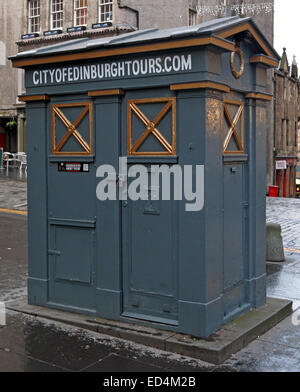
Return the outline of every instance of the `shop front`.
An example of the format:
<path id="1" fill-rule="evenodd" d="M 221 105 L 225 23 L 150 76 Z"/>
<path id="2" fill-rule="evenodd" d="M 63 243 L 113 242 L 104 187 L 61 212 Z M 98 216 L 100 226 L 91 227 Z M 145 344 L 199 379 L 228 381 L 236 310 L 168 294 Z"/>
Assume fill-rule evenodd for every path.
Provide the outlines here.
<path id="1" fill-rule="evenodd" d="M 291 158 L 281 158 L 276 160 L 276 183 L 279 188 L 278 196 L 285 198 L 292 198 L 296 197 L 296 185 L 297 163 L 297 157 Z"/>

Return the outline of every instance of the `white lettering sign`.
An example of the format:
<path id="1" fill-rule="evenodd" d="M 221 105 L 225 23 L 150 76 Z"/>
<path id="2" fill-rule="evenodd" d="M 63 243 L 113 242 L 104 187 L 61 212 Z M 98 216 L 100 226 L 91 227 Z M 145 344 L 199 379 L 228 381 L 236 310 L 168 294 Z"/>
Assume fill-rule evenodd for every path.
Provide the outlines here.
<path id="1" fill-rule="evenodd" d="M 285 161 L 276 161 L 276 170 L 286 170 L 287 168 L 287 162 Z"/>
<path id="2" fill-rule="evenodd" d="M 72 66 L 34 71 L 32 75 L 32 81 L 35 86 L 41 85 L 67 83 L 82 81 L 88 81 L 108 79 L 116 79 L 149 75 L 157 75 L 181 72 L 192 71 L 192 54 L 186 55 L 178 55 L 163 57 L 157 57 L 141 59 L 108 63 L 102 63 L 76 66 Z"/>

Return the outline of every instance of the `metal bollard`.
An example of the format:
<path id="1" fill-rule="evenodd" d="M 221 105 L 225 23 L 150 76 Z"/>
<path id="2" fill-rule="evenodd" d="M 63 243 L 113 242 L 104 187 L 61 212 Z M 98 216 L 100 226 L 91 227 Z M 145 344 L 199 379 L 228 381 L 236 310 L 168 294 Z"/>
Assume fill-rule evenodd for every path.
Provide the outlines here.
<path id="1" fill-rule="evenodd" d="M 3 148 L 0 148 L 0 170 L 3 169 Z"/>
<path id="2" fill-rule="evenodd" d="M 283 241 L 281 233 L 281 226 L 278 224 L 272 223 L 268 223 L 267 226 L 266 235 L 267 239 L 266 260 L 272 262 L 284 262 L 285 260 L 283 245 Z"/>

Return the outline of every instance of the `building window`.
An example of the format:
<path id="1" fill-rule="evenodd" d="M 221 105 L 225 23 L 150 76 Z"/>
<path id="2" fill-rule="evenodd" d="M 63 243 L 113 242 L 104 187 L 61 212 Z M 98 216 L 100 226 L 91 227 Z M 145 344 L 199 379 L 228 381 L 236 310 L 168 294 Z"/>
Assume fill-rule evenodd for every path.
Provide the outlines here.
<path id="1" fill-rule="evenodd" d="M 112 22 L 113 20 L 113 5 L 114 1 L 112 0 L 99 0 L 99 23 Z"/>
<path id="2" fill-rule="evenodd" d="M 86 25 L 87 23 L 87 0 L 74 0 L 74 18 L 75 26 L 79 26 Z"/>
<path id="3" fill-rule="evenodd" d="M 28 32 L 31 33 L 39 33 L 40 31 L 40 0 L 29 0 L 28 5 Z"/>
<path id="4" fill-rule="evenodd" d="M 51 7 L 50 11 L 51 15 L 50 22 L 51 30 L 60 29 L 64 28 L 63 27 L 63 0 L 51 0 Z"/>
<path id="5" fill-rule="evenodd" d="M 113 20 L 113 0 L 99 0 L 99 23 L 112 22 Z"/>
<path id="6" fill-rule="evenodd" d="M 191 9 L 189 9 L 189 26 L 196 25 L 197 23 L 197 12 L 195 10 Z"/>

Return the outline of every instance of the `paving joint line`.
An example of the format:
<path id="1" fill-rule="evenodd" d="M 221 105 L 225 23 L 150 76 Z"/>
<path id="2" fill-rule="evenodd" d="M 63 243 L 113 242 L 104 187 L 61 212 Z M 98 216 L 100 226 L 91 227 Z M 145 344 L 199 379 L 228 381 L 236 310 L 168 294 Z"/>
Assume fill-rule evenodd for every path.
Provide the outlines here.
<path id="1" fill-rule="evenodd" d="M 296 347 L 280 343 L 270 341 L 263 339 L 259 337 L 256 339 L 262 342 L 270 344 L 279 346 L 287 348 L 290 348 L 297 351 L 299 350 L 299 347 Z"/>

